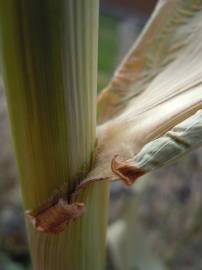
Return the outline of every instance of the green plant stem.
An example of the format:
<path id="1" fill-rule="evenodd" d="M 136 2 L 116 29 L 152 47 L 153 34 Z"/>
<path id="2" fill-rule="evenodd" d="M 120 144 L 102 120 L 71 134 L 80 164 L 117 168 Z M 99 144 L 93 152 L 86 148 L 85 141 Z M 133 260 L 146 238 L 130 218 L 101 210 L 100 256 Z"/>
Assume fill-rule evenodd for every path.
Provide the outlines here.
<path id="1" fill-rule="evenodd" d="M 1 54 L 3 65 L 3 73 L 12 131 L 20 175 L 22 195 L 25 209 L 32 209 L 38 207 L 50 197 L 63 183 L 67 182 L 69 191 L 79 183 L 89 170 L 91 158 L 95 146 L 96 114 L 97 50 L 99 0 L 43 0 L 12 0 L 6 1 L 0 0 L 0 28 Z M 80 200 L 85 202 L 87 210 L 84 216 L 79 220 L 69 225 L 65 232 L 58 235 L 44 235 L 35 231 L 31 225 L 27 225 L 34 269 L 40 270 L 78 270 L 103 269 L 105 254 L 105 238 L 108 195 L 108 184 L 104 183 L 100 184 L 96 183 L 81 193 Z"/>

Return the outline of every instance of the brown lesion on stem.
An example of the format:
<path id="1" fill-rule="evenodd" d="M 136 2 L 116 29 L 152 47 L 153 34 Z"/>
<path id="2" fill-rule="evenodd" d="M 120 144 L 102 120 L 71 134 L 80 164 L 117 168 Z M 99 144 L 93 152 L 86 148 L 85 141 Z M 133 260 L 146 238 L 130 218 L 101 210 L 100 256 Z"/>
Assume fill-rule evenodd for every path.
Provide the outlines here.
<path id="1" fill-rule="evenodd" d="M 118 179 L 114 176 L 105 177 L 101 178 L 91 178 L 93 179 L 86 178 L 75 186 L 68 190 L 66 184 L 59 190 L 45 203 L 42 206 L 30 211 L 26 211 L 26 215 L 29 219 L 37 231 L 45 233 L 56 234 L 61 232 L 72 222 L 76 220 L 81 217 L 85 212 L 85 204 L 82 202 L 78 202 L 78 196 L 82 190 L 86 188 L 91 184 L 98 182 L 103 182 L 107 181 L 109 182 L 116 181 L 121 179 L 126 185 L 130 186 L 141 176 L 145 174 L 144 171 L 131 165 L 126 161 L 121 161 L 116 155 L 112 161 L 111 166 L 112 170 L 115 175 L 121 177 Z"/>
<path id="2" fill-rule="evenodd" d="M 26 216 L 31 222 L 36 230 L 39 232 L 54 234 L 60 233 L 72 222 L 79 218 L 84 214 L 85 210 L 85 204 L 82 202 L 78 202 L 77 199 L 81 189 L 83 189 L 88 183 L 88 181 L 82 181 L 87 173 L 82 172 L 81 174 L 76 176 L 74 180 L 71 184 L 64 183 L 60 189 L 56 190 L 52 196 L 43 204 L 34 210 L 29 210 L 25 212 Z M 90 167 L 92 167 L 95 157 L 93 153 L 91 157 Z M 90 184 L 93 181 L 89 181 Z"/>
<path id="3" fill-rule="evenodd" d="M 72 185 L 65 183 L 58 189 L 54 193 L 47 201 L 37 208 L 32 210 L 28 210 L 24 213 L 28 219 L 32 224 L 37 231 L 43 233 L 56 234 L 64 231 L 67 226 L 72 222 L 79 218 L 84 214 L 85 210 L 85 203 L 76 201 L 76 196 L 74 196 L 74 201 L 72 197 L 75 193 L 77 189 L 78 184 L 74 183 L 81 183 L 81 175 L 78 175 L 72 183 Z"/>
<path id="4" fill-rule="evenodd" d="M 85 211 L 85 207 L 84 203 L 75 202 L 75 203 L 70 204 L 65 200 L 62 198 L 58 198 L 57 202 L 52 202 L 52 205 L 48 205 L 45 207 L 40 208 L 36 210 L 26 212 L 27 217 L 29 218 L 36 229 L 37 231 L 47 233 L 56 234 L 63 231 L 69 223 L 75 220 L 83 215 Z"/>
<path id="5" fill-rule="evenodd" d="M 43 204 L 39 207 L 33 210 L 26 211 L 26 215 L 33 225 L 37 231 L 45 233 L 56 234 L 63 231 L 69 223 L 75 220 L 83 215 L 85 211 L 85 207 L 84 203 L 80 202 L 71 202 L 70 197 L 67 191 L 67 186 L 65 183 L 59 190 L 55 191 L 55 194 L 51 197 Z"/>

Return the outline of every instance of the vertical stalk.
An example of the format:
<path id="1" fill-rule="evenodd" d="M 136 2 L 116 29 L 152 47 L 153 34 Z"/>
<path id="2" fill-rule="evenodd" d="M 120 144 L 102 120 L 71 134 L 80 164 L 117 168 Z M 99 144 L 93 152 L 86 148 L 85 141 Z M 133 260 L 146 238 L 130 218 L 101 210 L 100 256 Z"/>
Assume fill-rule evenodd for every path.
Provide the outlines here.
<path id="1" fill-rule="evenodd" d="M 0 32 L 1 50 L 3 65 L 3 73 L 12 130 L 20 175 L 22 195 L 25 209 L 32 209 L 38 207 L 50 197 L 56 189 L 67 181 L 69 189 L 85 176 L 89 169 L 91 157 L 95 144 L 96 114 L 97 52 L 99 0 L 28 0 L 0 0 Z M 87 212 L 81 219 L 69 225 L 65 231 L 58 235 L 45 235 L 37 232 L 28 224 L 28 233 L 34 269 L 40 270 L 80 270 L 103 269 L 104 258 L 107 204 L 108 198 L 108 185 L 104 183 L 97 183 L 82 192 L 80 199 L 86 203 Z"/>

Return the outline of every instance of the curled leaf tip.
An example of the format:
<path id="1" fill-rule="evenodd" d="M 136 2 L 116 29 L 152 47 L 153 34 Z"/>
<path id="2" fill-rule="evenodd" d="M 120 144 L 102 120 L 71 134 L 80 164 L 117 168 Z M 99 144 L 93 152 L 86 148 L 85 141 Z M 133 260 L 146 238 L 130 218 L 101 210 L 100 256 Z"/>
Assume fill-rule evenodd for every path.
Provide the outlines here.
<path id="1" fill-rule="evenodd" d="M 112 161 L 112 171 L 122 179 L 127 185 L 131 185 L 137 178 L 149 172 L 170 164 L 195 148 L 202 145 L 202 109 L 193 115 L 180 123 L 167 132 L 162 136 L 145 144 L 141 150 L 132 158 L 124 161 L 120 160 L 116 155 Z"/>
<path id="2" fill-rule="evenodd" d="M 85 207 L 84 203 L 76 202 L 70 204 L 65 200 L 61 197 L 57 202 L 52 205 L 42 209 L 42 208 L 35 210 L 26 212 L 26 215 L 29 219 L 38 232 L 50 233 L 51 234 L 56 234 L 63 231 L 69 223 L 75 220 L 83 215 L 85 211 Z"/>
<path id="3" fill-rule="evenodd" d="M 139 177 L 144 175 L 147 172 L 145 172 L 134 165 L 132 166 L 126 161 L 121 161 L 119 157 L 117 156 L 115 156 L 112 161 L 111 166 L 113 172 L 120 177 L 127 186 L 131 186 Z"/>

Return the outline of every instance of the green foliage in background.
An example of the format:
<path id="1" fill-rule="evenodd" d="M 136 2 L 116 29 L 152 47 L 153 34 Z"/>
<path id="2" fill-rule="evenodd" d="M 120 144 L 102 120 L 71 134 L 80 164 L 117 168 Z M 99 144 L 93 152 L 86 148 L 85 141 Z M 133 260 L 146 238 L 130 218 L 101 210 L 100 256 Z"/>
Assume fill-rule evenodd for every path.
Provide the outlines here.
<path id="1" fill-rule="evenodd" d="M 105 15 L 104 14 L 100 16 L 99 41 L 98 56 L 98 91 L 99 91 L 104 88 L 104 87 L 108 82 L 112 75 L 112 73 L 116 64 L 119 45 L 118 42 L 118 29 L 121 22 L 121 20 L 113 16 Z"/>

